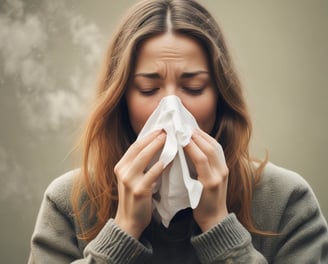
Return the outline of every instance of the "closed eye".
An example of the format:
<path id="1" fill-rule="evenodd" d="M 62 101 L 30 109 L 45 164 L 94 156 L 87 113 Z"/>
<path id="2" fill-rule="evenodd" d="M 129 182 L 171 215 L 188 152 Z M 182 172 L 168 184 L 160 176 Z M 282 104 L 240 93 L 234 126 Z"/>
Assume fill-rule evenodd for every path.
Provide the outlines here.
<path id="1" fill-rule="evenodd" d="M 183 87 L 183 90 L 187 93 L 191 95 L 201 95 L 203 93 L 204 89 L 204 87 Z"/>
<path id="2" fill-rule="evenodd" d="M 150 96 L 156 93 L 159 89 L 160 88 L 151 88 L 149 89 L 139 89 L 139 91 L 142 95 L 146 96 Z"/>

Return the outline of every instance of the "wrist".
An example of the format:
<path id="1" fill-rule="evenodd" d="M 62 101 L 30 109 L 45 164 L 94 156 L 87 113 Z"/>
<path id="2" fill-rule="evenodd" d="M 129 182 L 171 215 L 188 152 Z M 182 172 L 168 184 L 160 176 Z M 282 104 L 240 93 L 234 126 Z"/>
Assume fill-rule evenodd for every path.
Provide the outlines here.
<path id="1" fill-rule="evenodd" d="M 126 221 L 119 219 L 115 218 L 114 221 L 115 223 L 120 229 L 128 234 L 134 238 L 138 240 L 140 237 L 143 231 L 141 228 L 134 224 L 127 221 Z"/>
<path id="2" fill-rule="evenodd" d="M 208 231 L 220 223 L 228 216 L 228 212 L 224 213 L 214 217 L 209 217 L 203 220 L 198 222 L 198 224 L 203 233 Z"/>

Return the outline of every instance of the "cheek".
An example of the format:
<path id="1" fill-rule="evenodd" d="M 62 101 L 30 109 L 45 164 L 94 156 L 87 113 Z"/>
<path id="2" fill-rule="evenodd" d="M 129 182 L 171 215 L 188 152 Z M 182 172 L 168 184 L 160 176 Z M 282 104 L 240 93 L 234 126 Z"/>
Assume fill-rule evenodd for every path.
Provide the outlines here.
<path id="1" fill-rule="evenodd" d="M 136 101 L 129 102 L 128 100 L 128 108 L 131 125 L 133 129 L 136 134 L 140 134 L 139 133 L 147 120 L 156 107 L 156 103 L 149 103 L 149 102 L 146 104 L 142 102 Z"/>
<path id="2" fill-rule="evenodd" d="M 194 103 L 194 104 L 187 106 L 186 104 L 186 108 L 192 113 L 201 129 L 206 132 L 209 133 L 211 132 L 214 126 L 216 118 L 216 105 L 217 101 L 213 99 L 214 100 L 207 100 L 203 102 Z"/>

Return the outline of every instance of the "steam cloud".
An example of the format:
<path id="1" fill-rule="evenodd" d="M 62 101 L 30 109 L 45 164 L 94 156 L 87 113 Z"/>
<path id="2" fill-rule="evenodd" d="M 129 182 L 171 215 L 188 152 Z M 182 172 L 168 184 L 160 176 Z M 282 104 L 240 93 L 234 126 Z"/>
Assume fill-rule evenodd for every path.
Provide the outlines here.
<path id="1" fill-rule="evenodd" d="M 24 129 L 36 135 L 48 135 L 48 132 L 58 132 L 73 120 L 78 120 L 85 112 L 85 105 L 88 101 L 93 89 L 95 73 L 100 60 L 105 42 L 104 37 L 95 23 L 89 21 L 75 10 L 68 8 L 65 0 L 51 1 L 53 0 L 38 1 L 38 5 L 20 0 L 2 0 L 0 8 L 0 90 L 1 94 L 0 103 L 7 99 L 2 95 L 11 94 L 10 103 L 18 114 L 22 123 L 17 126 L 9 127 L 4 123 L 1 129 Z M 18 203 L 20 195 L 26 201 L 31 200 L 35 194 L 30 190 L 35 189 L 35 181 L 29 183 L 29 179 L 38 177 L 30 166 L 19 153 L 20 148 L 15 149 L 14 142 L 5 142 L 0 137 L 0 182 L 2 189 L 0 196 L 0 200 L 11 201 L 11 203 Z M 28 151 L 29 146 L 38 143 L 32 142 L 23 148 Z M 1 113 L 2 117 L 12 113 Z"/>
<path id="2" fill-rule="evenodd" d="M 24 192 L 24 201 L 25 203 L 31 200 L 31 193 L 29 190 L 28 184 L 23 176 L 23 172 L 22 168 L 17 161 L 4 147 L 0 145 L 0 183 L 2 187 L 0 198 L 2 200 L 9 200 L 16 205 L 22 201 L 22 199 L 16 199 Z"/>
<path id="3" fill-rule="evenodd" d="M 0 52 L 3 75 L 6 82 L 10 79 L 14 86 L 10 89 L 16 89 L 17 103 L 20 108 L 26 124 L 30 129 L 40 131 L 59 130 L 64 123 L 78 118 L 83 114 L 83 106 L 91 93 L 94 77 L 94 69 L 99 62 L 104 43 L 104 39 L 96 24 L 88 21 L 73 10 L 67 11 L 64 1 L 41 1 L 40 6 L 35 11 L 26 8 L 22 0 L 4 0 L 3 10 L 0 14 Z M 78 58 L 74 65 L 68 68 L 70 72 L 60 72 L 55 68 L 59 65 L 73 64 L 65 60 L 65 55 L 58 63 L 58 56 L 61 52 L 60 47 L 62 36 L 68 36 L 65 40 L 65 48 L 72 50 L 76 53 Z M 2 81 L 1 86 L 7 85 Z"/>

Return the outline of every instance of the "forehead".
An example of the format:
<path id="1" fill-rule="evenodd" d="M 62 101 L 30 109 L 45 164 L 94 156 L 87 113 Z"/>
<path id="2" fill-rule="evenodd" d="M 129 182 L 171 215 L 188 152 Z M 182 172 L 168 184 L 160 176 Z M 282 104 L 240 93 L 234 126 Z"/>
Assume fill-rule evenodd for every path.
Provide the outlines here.
<path id="1" fill-rule="evenodd" d="M 145 67 L 148 65 L 152 67 L 159 62 L 177 63 L 184 64 L 191 66 L 196 66 L 206 68 L 208 63 L 206 54 L 203 48 L 197 41 L 190 37 L 181 34 L 165 33 L 158 36 L 152 37 L 144 41 L 138 50 L 136 61 L 136 70 L 141 67 Z"/>

